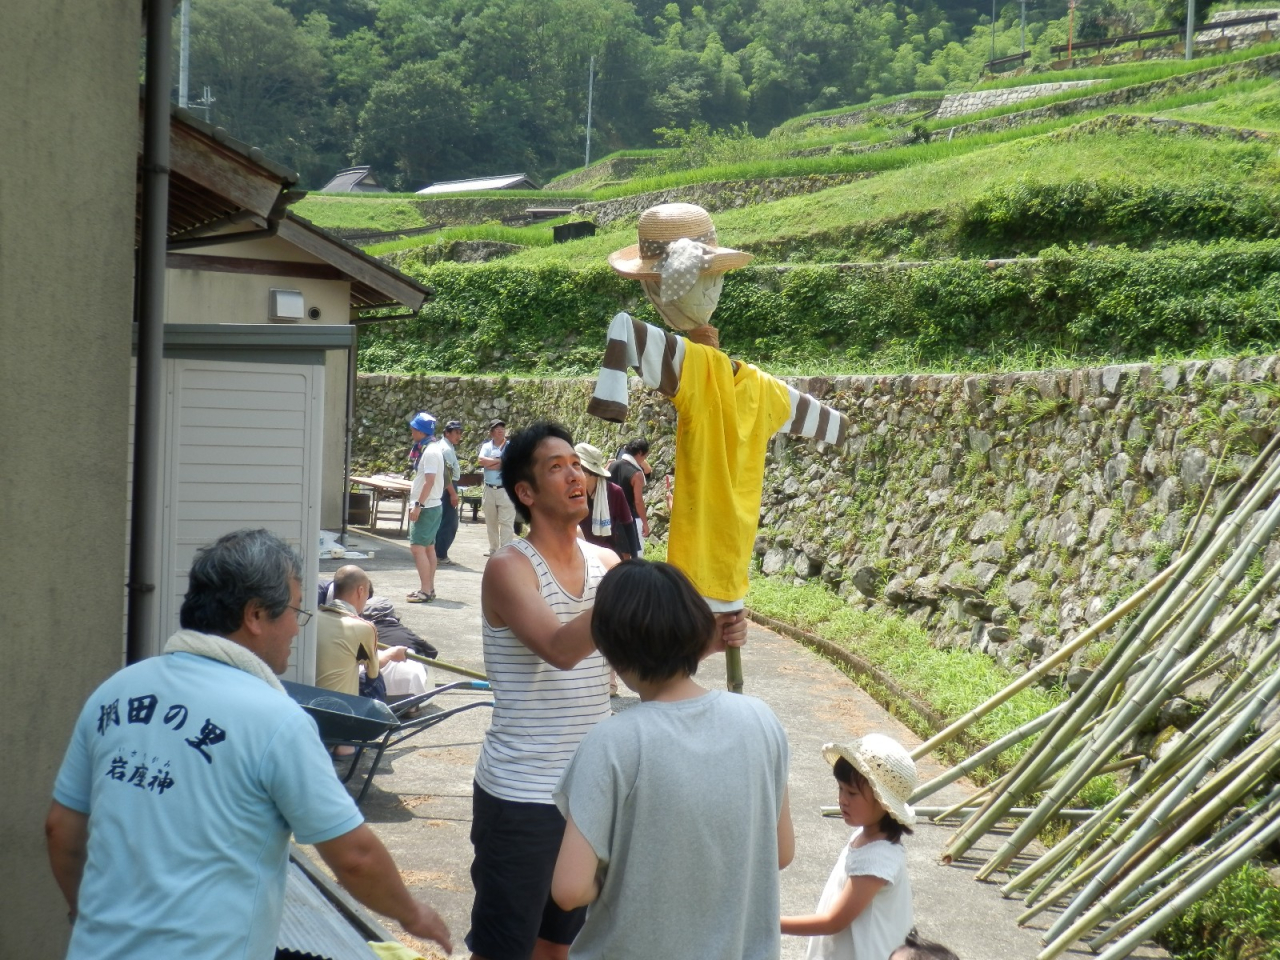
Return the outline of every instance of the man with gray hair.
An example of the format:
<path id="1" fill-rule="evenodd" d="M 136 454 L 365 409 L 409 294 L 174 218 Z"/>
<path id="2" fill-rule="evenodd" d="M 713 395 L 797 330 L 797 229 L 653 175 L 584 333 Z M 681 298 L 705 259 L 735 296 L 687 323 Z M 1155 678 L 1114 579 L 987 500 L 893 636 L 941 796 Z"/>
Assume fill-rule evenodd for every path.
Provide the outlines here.
<path id="1" fill-rule="evenodd" d="M 342 884 L 365 906 L 395 919 L 411 934 L 451 948 L 448 929 L 434 910 L 408 893 L 392 860 L 336 777 L 312 720 L 285 692 L 276 676 L 287 669 L 293 638 L 311 615 L 301 608 L 301 561 L 289 546 L 266 530 L 241 530 L 200 551 L 192 565 L 178 632 L 167 642 L 164 655 L 129 666 L 102 683 L 82 709 L 54 788 L 45 830 L 53 872 L 70 908 L 73 925 L 69 960 L 158 956 L 271 960 L 282 914 L 290 833 L 317 850 Z"/>

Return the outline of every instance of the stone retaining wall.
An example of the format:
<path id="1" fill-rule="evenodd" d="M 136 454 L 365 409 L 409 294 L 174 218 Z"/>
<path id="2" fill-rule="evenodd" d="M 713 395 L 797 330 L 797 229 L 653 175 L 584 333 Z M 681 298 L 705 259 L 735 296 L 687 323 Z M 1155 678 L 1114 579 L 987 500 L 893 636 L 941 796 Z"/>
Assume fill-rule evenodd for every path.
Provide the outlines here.
<path id="1" fill-rule="evenodd" d="M 1270 54 L 1254 59 L 1179 75 L 1164 79 L 1057 102 L 1038 107 L 932 131 L 931 138 L 949 140 L 959 136 L 998 131 L 1118 105 L 1130 104 L 1192 90 L 1207 89 L 1244 79 L 1280 75 L 1280 54 Z M 802 155 L 815 155 L 819 153 L 865 153 L 907 145 L 918 141 L 918 133 L 908 132 L 892 139 L 872 144 L 841 144 L 804 151 Z"/>
<path id="2" fill-rule="evenodd" d="M 574 207 L 573 216 L 589 218 L 600 227 L 630 217 L 638 217 L 645 209 L 661 203 L 680 202 L 696 203 L 713 212 L 775 201 L 786 197 L 811 193 L 848 183 L 874 175 L 870 173 L 849 173 L 845 174 L 815 174 L 806 176 L 696 183 L 603 201 L 584 203 Z"/>
<path id="3" fill-rule="evenodd" d="M 480 196 L 423 199 L 411 201 L 418 207 L 426 223 L 442 223 L 447 226 L 473 225 L 520 216 L 530 207 L 551 206 L 568 207 L 579 201 L 575 199 L 549 198 L 545 200 L 527 197 L 503 197 L 501 191 Z"/>
<path id="4" fill-rule="evenodd" d="M 832 114 L 808 119 L 799 125 L 799 130 L 814 127 L 840 128 L 862 124 L 874 117 L 896 117 L 931 111 L 937 108 L 943 101 L 943 97 L 916 96 L 904 98 L 882 106 L 871 105 L 848 112 Z"/>
<path id="5" fill-rule="evenodd" d="M 853 604 L 891 608 L 921 622 L 939 644 L 977 648 L 1013 668 L 1038 660 L 1147 582 L 1180 543 L 1207 487 L 1218 497 L 1251 462 L 1253 451 L 1274 431 L 1280 404 L 1280 363 L 1270 357 L 1163 366 L 1139 365 L 991 376 L 945 375 L 803 378 L 791 381 L 849 414 L 854 426 L 847 446 L 840 450 L 778 436 L 770 445 L 757 551 L 765 573 L 821 581 Z M 403 421 L 414 408 L 465 421 L 463 464 L 475 457 L 487 418 L 501 414 L 514 428 L 539 416 L 562 420 L 579 436 L 610 452 L 631 435 L 649 436 L 657 475 L 672 471 L 675 415 L 671 404 L 633 380 L 630 420 L 622 429 L 585 416 L 592 381 L 438 377 L 406 378 L 367 375 L 358 378 L 354 459 L 357 472 L 401 468 L 408 443 Z M 1248 634 L 1231 642 L 1231 652 L 1242 655 L 1273 635 L 1280 620 L 1280 603 L 1272 596 Z M 649 493 L 651 524 L 657 536 L 665 535 L 666 516 L 659 483 Z M 1266 548 L 1265 565 L 1280 562 L 1280 542 Z"/>
<path id="6" fill-rule="evenodd" d="M 1051 95 L 1070 90 L 1087 88 L 1107 81 L 1089 80 L 1047 83 L 948 95 L 944 97 L 935 115 L 940 120 Z"/>

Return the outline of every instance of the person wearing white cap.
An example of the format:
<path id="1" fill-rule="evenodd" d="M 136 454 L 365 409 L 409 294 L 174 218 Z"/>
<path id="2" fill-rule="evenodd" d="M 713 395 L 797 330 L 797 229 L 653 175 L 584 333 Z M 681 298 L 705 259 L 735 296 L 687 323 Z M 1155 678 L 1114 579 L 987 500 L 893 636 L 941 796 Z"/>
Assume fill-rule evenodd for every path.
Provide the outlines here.
<path id="1" fill-rule="evenodd" d="M 845 744 L 828 743 L 821 750 L 839 784 L 839 805 L 843 820 L 855 830 L 838 858 L 813 915 L 781 917 L 781 933 L 810 937 L 807 960 L 863 960 L 888 957 L 905 942 L 913 926 L 912 896 L 902 839 L 917 819 L 908 801 L 918 782 L 914 762 L 906 749 L 890 736 L 873 733 Z"/>

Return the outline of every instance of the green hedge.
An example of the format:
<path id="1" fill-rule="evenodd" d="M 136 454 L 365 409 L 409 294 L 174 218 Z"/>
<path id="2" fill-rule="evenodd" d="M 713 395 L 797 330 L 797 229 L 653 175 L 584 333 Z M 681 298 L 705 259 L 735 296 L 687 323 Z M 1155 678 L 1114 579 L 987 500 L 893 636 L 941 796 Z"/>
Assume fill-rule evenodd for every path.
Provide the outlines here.
<path id="1" fill-rule="evenodd" d="M 909 355 L 922 365 L 981 363 L 981 358 L 1014 350 L 1132 359 L 1209 350 L 1271 350 L 1280 339 L 1280 241 L 1175 245 L 1147 253 L 1121 248 L 1049 248 L 1038 261 L 1023 260 L 994 268 L 976 260 L 946 260 L 911 269 L 751 268 L 728 274 L 717 318 L 723 348 L 738 356 L 779 365 L 820 363 L 833 372 L 840 367 L 865 369 L 889 352 Z M 481 266 L 438 265 L 416 271 L 437 293 L 417 319 L 361 329 L 361 367 L 370 372 L 549 373 L 586 373 L 594 369 L 602 353 L 607 322 L 620 308 L 657 322 L 637 283 L 617 277 L 605 265 L 582 271 L 556 266 L 530 268 L 492 264 Z"/>

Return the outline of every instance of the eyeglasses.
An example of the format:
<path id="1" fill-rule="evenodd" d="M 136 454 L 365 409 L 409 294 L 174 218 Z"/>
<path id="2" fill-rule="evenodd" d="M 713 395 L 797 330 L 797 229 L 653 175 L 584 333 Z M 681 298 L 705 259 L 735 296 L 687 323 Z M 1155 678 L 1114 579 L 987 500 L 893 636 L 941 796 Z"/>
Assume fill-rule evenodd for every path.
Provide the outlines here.
<path id="1" fill-rule="evenodd" d="M 290 605 L 286 607 L 296 612 L 298 626 L 301 627 L 305 626 L 313 616 L 312 612 L 296 607 Z"/>

